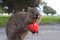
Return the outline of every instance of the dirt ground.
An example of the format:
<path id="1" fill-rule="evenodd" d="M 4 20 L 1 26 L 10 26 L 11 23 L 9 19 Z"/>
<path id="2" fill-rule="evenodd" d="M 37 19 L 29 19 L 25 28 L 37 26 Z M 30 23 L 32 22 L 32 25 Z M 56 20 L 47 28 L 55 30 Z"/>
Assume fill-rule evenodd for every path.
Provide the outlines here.
<path id="1" fill-rule="evenodd" d="M 39 28 L 39 33 L 37 34 L 32 34 L 30 31 L 24 40 L 60 40 L 60 24 L 46 24 L 44 25 L 40 25 Z M 0 27 L 0 40 L 7 40 L 6 33 L 5 32 L 5 28 Z"/>

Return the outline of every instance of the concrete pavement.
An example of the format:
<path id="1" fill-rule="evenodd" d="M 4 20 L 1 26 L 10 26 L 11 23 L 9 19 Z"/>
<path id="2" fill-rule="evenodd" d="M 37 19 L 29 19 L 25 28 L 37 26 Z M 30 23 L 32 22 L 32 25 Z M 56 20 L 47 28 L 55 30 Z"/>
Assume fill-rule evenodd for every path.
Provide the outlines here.
<path id="1" fill-rule="evenodd" d="M 47 25 L 48 24 L 44 25 L 40 25 L 39 27 L 39 31 L 38 35 L 36 34 L 32 34 L 30 31 L 24 40 L 60 40 L 60 24 L 53 24 Z M 6 33 L 5 32 L 5 28 L 0 27 L 0 40 L 7 40 Z"/>

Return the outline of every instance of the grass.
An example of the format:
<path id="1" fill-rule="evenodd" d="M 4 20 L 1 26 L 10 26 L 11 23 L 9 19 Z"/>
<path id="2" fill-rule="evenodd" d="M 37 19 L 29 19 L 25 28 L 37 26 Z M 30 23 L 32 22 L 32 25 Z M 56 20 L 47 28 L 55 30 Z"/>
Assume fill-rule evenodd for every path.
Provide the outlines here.
<path id="1" fill-rule="evenodd" d="M 0 15 L 0 26 L 6 26 L 6 24 L 10 16 L 4 16 Z"/>
<path id="2" fill-rule="evenodd" d="M 60 16 L 42 16 L 41 19 L 40 23 L 60 23 Z M 6 24 L 10 16 L 6 16 L 0 15 L 0 26 L 6 26 Z"/>
<path id="3" fill-rule="evenodd" d="M 42 17 L 41 23 L 60 23 L 60 16 L 42 16 L 41 19 Z"/>

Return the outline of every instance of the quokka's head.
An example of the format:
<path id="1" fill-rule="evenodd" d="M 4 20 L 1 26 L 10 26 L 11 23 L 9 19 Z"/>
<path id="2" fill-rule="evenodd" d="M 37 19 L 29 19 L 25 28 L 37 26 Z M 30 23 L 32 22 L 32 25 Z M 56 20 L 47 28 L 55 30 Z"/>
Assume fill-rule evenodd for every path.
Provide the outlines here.
<path id="1" fill-rule="evenodd" d="M 35 21 L 38 21 L 39 20 L 41 15 L 37 8 L 35 7 L 28 7 L 28 8 L 29 20 L 31 23 Z"/>

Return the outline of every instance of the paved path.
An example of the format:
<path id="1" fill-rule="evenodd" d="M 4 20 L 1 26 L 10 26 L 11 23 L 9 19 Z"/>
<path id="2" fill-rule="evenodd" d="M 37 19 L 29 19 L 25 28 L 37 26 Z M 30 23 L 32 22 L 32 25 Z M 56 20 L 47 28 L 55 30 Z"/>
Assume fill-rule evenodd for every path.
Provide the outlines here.
<path id="1" fill-rule="evenodd" d="M 33 34 L 29 32 L 25 39 L 28 40 L 60 40 L 60 24 L 54 24 L 52 25 L 40 25 L 39 30 L 38 36 L 37 34 L 34 34 L 33 36 Z M 7 38 L 5 32 L 5 28 L 1 28 L 0 26 L 0 40 L 7 40 Z"/>

